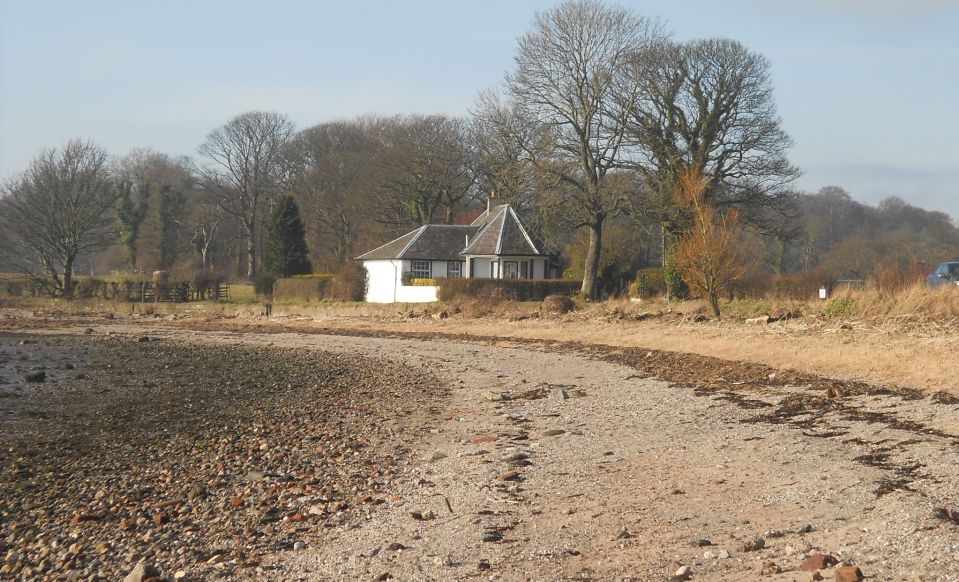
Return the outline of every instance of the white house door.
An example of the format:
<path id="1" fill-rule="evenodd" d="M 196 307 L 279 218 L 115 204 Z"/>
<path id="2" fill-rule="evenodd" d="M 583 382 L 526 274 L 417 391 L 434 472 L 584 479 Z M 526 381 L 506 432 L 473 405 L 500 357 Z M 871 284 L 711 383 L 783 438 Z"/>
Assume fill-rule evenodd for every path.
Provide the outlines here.
<path id="1" fill-rule="evenodd" d="M 503 261 L 503 279 L 519 279 L 519 261 Z"/>

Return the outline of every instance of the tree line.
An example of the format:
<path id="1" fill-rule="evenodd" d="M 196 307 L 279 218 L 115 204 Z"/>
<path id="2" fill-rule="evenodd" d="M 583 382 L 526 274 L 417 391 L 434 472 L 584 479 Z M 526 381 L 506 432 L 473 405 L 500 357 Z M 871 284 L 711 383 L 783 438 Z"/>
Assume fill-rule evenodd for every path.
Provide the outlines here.
<path id="1" fill-rule="evenodd" d="M 583 278 L 582 292 L 589 296 L 620 287 L 642 267 L 661 266 L 672 290 L 683 287 L 681 242 L 703 227 L 702 217 L 739 224 L 736 243 L 753 249 L 757 269 L 778 273 L 819 270 L 834 276 L 864 277 L 891 253 L 900 262 L 936 261 L 954 251 L 959 235 L 950 219 L 891 198 L 874 208 L 857 203 L 837 186 L 810 195 L 797 192 L 792 184 L 801 172 L 787 160 L 791 143 L 776 112 L 768 60 L 733 39 L 707 39 L 679 42 L 666 33 L 662 22 L 593 0 L 572 0 L 536 16 L 528 32 L 519 39 L 514 64 L 500 85 L 482 92 L 466 118 L 427 115 L 369 116 L 299 128 L 284 114 L 264 111 L 243 112 L 209 133 L 192 159 L 141 148 L 116 159 L 91 141 L 78 140 L 40 152 L 24 173 L 6 182 L 0 202 L 0 244 L 6 267 L 34 275 L 56 295 L 70 296 L 75 271 L 214 270 L 228 276 L 255 278 L 268 240 L 263 231 L 276 206 L 294 201 L 302 216 L 313 269 L 331 271 L 371 247 L 428 222 L 458 223 L 470 220 L 484 208 L 487 195 L 511 204 L 553 250 L 561 252 L 571 275 Z M 680 197 L 684 175 L 701 177 L 701 196 Z"/>

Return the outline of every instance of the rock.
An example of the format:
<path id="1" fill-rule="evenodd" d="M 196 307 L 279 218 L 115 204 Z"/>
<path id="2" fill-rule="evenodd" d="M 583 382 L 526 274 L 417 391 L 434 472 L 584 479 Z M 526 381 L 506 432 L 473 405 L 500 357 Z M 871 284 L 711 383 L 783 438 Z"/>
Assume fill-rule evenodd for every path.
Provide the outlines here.
<path id="1" fill-rule="evenodd" d="M 187 572 L 183 570 L 178 570 L 178 571 L 174 573 L 173 578 L 175 580 L 181 580 L 187 577 Z"/>
<path id="2" fill-rule="evenodd" d="M 486 571 L 490 570 L 491 566 L 489 562 L 488 561 L 484 559 L 485 560 L 480 560 L 478 564 L 477 565 L 477 569 L 481 571 Z"/>
<path id="3" fill-rule="evenodd" d="M 728 550 L 723 549 L 718 552 L 718 558 L 722 559 L 726 559 L 730 558 L 731 554 Z"/>
<path id="4" fill-rule="evenodd" d="M 817 570 L 818 571 L 814 571 L 811 575 L 811 581 L 815 582 L 823 580 L 823 577 L 821 573 Z"/>
<path id="5" fill-rule="evenodd" d="M 152 341 L 152 339 L 148 336 L 142 336 L 137 339 L 138 343 L 148 343 Z"/>
<path id="6" fill-rule="evenodd" d="M 231 500 L 230 504 L 233 509 L 238 509 L 244 505 L 244 499 L 239 496 L 234 496 Z"/>
<path id="7" fill-rule="evenodd" d="M 499 392 L 495 391 L 488 391 L 484 394 L 484 398 L 489 401 L 497 402 L 502 401 L 507 401 L 511 399 L 508 393 Z"/>
<path id="8" fill-rule="evenodd" d="M 83 330 L 84 335 L 92 335 L 94 332 L 93 328 L 89 328 L 89 327 Z"/>
<path id="9" fill-rule="evenodd" d="M 294 551 L 298 551 L 305 550 L 307 546 L 305 542 L 301 541 L 298 541 L 293 544 L 293 549 Z"/>
<path id="10" fill-rule="evenodd" d="M 41 383 L 46 381 L 46 372 L 41 370 L 40 371 L 36 371 L 25 374 L 23 377 L 24 382 L 29 383 Z"/>
<path id="11" fill-rule="evenodd" d="M 628 529 L 624 526 L 619 532 L 616 537 L 616 539 L 627 539 L 632 537 L 632 536 Z"/>
<path id="12" fill-rule="evenodd" d="M 749 552 L 762 550 L 765 546 L 765 540 L 760 537 L 750 540 L 748 540 L 742 544 L 741 543 L 740 550 L 742 552 Z"/>
<path id="13" fill-rule="evenodd" d="M 402 544 L 397 542 L 393 542 L 388 545 L 386 549 L 390 551 L 398 551 L 407 549 L 407 547 Z"/>
<path id="14" fill-rule="evenodd" d="M 782 569 L 774 562 L 766 562 L 762 567 L 759 574 L 768 576 L 777 574 L 782 573 Z"/>
<path id="15" fill-rule="evenodd" d="M 771 318 L 768 316 L 763 316 L 759 317 L 746 319 L 746 323 L 749 325 L 762 326 L 767 325 L 771 322 Z"/>
<path id="16" fill-rule="evenodd" d="M 487 444 L 495 442 L 499 438 L 497 434 L 487 434 L 483 435 L 479 435 L 470 439 L 471 444 Z"/>
<path id="17" fill-rule="evenodd" d="M 826 391 L 827 398 L 840 398 L 838 399 L 844 398 L 844 394 L 843 390 L 839 387 L 834 385 L 827 386 L 827 393 Z"/>
<path id="18" fill-rule="evenodd" d="M 852 566 L 843 566 L 835 569 L 835 578 L 836 582 L 858 582 L 863 580 L 864 576 L 858 567 Z"/>
<path id="19" fill-rule="evenodd" d="M 520 473 L 517 471 L 508 471 L 497 476 L 497 481 L 516 481 L 520 480 Z"/>
<path id="20" fill-rule="evenodd" d="M 560 388 L 556 388 L 550 391 L 550 398 L 556 400 L 565 400 L 570 398 L 569 393 L 565 390 Z"/>
<path id="21" fill-rule="evenodd" d="M 828 568 L 838 563 L 838 561 L 832 556 L 828 554 L 823 554 L 819 553 L 811 556 L 804 560 L 798 568 L 802 571 L 813 571 Z"/>
<path id="22" fill-rule="evenodd" d="M 246 474 L 245 479 L 251 482 L 258 482 L 264 480 L 266 477 L 266 473 L 262 471 L 255 471 L 251 470 Z"/>
<path id="23" fill-rule="evenodd" d="M 711 551 L 707 551 L 703 554 L 703 558 L 709 560 L 714 559 L 717 557 L 715 553 Z"/>
<path id="24" fill-rule="evenodd" d="M 427 462 L 435 462 L 447 458 L 447 455 L 441 452 L 433 452 L 425 457 L 424 460 Z"/>
<path id="25" fill-rule="evenodd" d="M 707 547 L 713 545 L 711 541 L 707 539 L 699 539 L 693 540 L 689 544 L 693 547 Z"/>
<path id="26" fill-rule="evenodd" d="M 562 429 L 548 429 L 546 430 L 540 431 L 536 433 L 535 438 L 542 438 L 563 435 L 566 431 Z"/>
<path id="27" fill-rule="evenodd" d="M 438 320 L 443 320 L 449 318 L 450 314 L 446 311 L 445 310 L 437 313 L 432 314 L 432 318 Z"/>
<path id="28" fill-rule="evenodd" d="M 152 520 L 154 524 L 159 526 L 165 524 L 169 522 L 169 517 L 165 512 L 160 512 L 152 516 Z"/>
<path id="29" fill-rule="evenodd" d="M 160 576 L 159 570 L 152 566 L 148 565 L 141 561 L 134 568 L 123 580 L 123 582 L 144 582 L 150 578 L 154 578 Z"/>
<path id="30" fill-rule="evenodd" d="M 547 315 L 562 315 L 570 312 L 574 310 L 575 304 L 570 298 L 559 295 L 550 295 L 544 299 L 540 310 Z"/>
<path id="31" fill-rule="evenodd" d="M 673 574 L 672 580 L 676 581 L 680 581 L 687 580 L 692 576 L 692 570 L 691 566 L 687 565 L 683 565 Z"/>

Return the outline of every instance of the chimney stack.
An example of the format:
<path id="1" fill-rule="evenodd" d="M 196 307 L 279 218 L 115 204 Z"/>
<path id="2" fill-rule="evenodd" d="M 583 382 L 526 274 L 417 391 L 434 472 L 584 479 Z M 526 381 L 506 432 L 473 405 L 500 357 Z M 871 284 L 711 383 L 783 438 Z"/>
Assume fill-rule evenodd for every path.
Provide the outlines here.
<path id="1" fill-rule="evenodd" d="M 496 194 L 495 190 L 491 190 L 490 194 L 487 200 L 487 212 L 488 214 L 491 210 L 491 204 L 493 199 L 495 198 Z"/>

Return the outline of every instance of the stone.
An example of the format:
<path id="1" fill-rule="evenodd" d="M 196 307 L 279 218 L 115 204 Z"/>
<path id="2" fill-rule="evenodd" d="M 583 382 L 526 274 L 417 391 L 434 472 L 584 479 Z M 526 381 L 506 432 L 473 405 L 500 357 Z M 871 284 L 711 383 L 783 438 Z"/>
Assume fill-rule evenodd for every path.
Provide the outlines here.
<path id="1" fill-rule="evenodd" d="M 843 566 L 835 569 L 835 578 L 836 582 L 860 582 L 864 577 L 860 569 L 854 566 Z"/>
<path id="2" fill-rule="evenodd" d="M 307 546 L 305 542 L 301 541 L 298 541 L 293 544 L 293 549 L 294 551 L 298 551 L 305 550 Z"/>
<path id="3" fill-rule="evenodd" d="M 766 576 L 778 574 L 782 572 L 782 570 L 776 563 L 772 562 L 766 562 L 762 567 L 760 571 L 760 575 L 766 575 Z"/>
<path id="4" fill-rule="evenodd" d="M 499 439 L 498 434 L 494 434 L 490 433 L 492 434 L 479 435 L 470 439 L 471 444 L 487 444 L 495 442 Z"/>
<path id="5" fill-rule="evenodd" d="M 187 577 L 187 572 L 183 570 L 178 570 L 178 571 L 174 573 L 173 578 L 175 580 L 181 580 Z"/>
<path id="6" fill-rule="evenodd" d="M 264 480 L 266 477 L 266 473 L 262 471 L 254 471 L 250 470 L 245 476 L 245 480 L 252 482 L 258 482 Z"/>
<path id="7" fill-rule="evenodd" d="M 46 381 L 46 372 L 41 370 L 40 371 L 36 371 L 25 374 L 23 377 L 24 382 L 29 383 L 41 383 Z"/>
<path id="8" fill-rule="evenodd" d="M 565 390 L 560 388 L 556 388 L 550 391 L 550 398 L 556 400 L 566 400 L 570 398 L 569 393 Z"/>
<path id="9" fill-rule="evenodd" d="M 238 509 L 244 505 L 244 499 L 239 496 L 234 496 L 231 500 L 230 504 L 233 509 Z"/>
<path id="10" fill-rule="evenodd" d="M 148 343 L 153 340 L 148 336 L 142 336 L 138 338 L 138 343 Z"/>
<path id="11" fill-rule="evenodd" d="M 484 398 L 489 401 L 497 402 L 510 400 L 510 397 L 508 393 L 506 393 L 495 391 L 488 391 L 484 394 Z"/>
<path id="12" fill-rule="evenodd" d="M 730 558 L 731 554 L 728 550 L 723 549 L 718 552 L 718 558 L 722 559 L 726 559 Z"/>
<path id="13" fill-rule="evenodd" d="M 838 563 L 838 561 L 832 556 L 828 554 L 823 554 L 819 553 L 811 556 L 806 559 L 800 564 L 799 569 L 802 571 L 813 571 L 828 568 Z"/>
<path id="14" fill-rule="evenodd" d="M 713 552 L 711 551 L 707 551 L 703 554 L 703 558 L 709 560 L 714 559 L 718 556 Z"/>
<path id="15" fill-rule="evenodd" d="M 447 458 L 447 455 L 441 452 L 433 452 L 425 457 L 425 462 L 435 462 Z"/>
<path id="16" fill-rule="evenodd" d="M 762 326 L 767 325 L 771 322 L 771 318 L 768 316 L 762 316 L 758 317 L 746 319 L 746 323 L 749 325 Z"/>
<path id="17" fill-rule="evenodd" d="M 123 580 L 123 582 L 144 582 L 150 578 L 154 578 L 160 576 L 159 570 L 152 566 L 148 565 L 141 561 L 134 568 Z"/>
<path id="18" fill-rule="evenodd" d="M 740 550 L 742 552 L 749 552 L 762 550 L 765 546 L 765 540 L 760 537 L 750 540 L 748 540 L 742 544 L 741 543 Z"/>
<path id="19" fill-rule="evenodd" d="M 152 520 L 154 524 L 159 526 L 165 524 L 169 522 L 169 517 L 165 512 L 161 512 L 153 515 Z"/>
<path id="20" fill-rule="evenodd" d="M 536 438 L 542 438 L 563 435 L 566 431 L 562 429 L 545 429 L 535 434 Z"/>
<path id="21" fill-rule="evenodd" d="M 520 480 L 520 473 L 517 471 L 508 471 L 497 476 L 497 481 L 516 481 Z"/>
<path id="22" fill-rule="evenodd" d="M 687 565 L 683 565 L 675 572 L 672 579 L 676 581 L 680 581 L 689 579 L 692 575 L 692 570 L 691 566 Z"/>
<path id="23" fill-rule="evenodd" d="M 822 574 L 817 570 L 811 574 L 811 581 L 815 582 L 823 580 Z"/>

